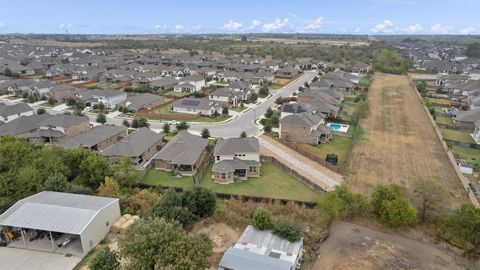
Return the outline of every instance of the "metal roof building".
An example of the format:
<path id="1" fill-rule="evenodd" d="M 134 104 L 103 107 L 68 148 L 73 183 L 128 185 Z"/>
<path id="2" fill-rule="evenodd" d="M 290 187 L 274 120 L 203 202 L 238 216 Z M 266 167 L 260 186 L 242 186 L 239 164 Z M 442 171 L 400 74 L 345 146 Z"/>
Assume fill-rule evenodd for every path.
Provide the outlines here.
<path id="1" fill-rule="evenodd" d="M 287 270 L 296 269 L 302 256 L 303 239 L 295 242 L 290 242 L 277 236 L 272 234 L 271 231 L 260 231 L 249 225 L 242 234 L 234 246 L 229 248 L 224 254 L 219 265 L 219 269 L 224 270 L 228 269 L 239 270 Z"/>
<path id="2" fill-rule="evenodd" d="M 49 232 L 51 238 L 52 233 L 58 233 L 78 236 L 80 240 L 82 252 L 85 254 L 99 243 L 109 231 L 111 226 L 120 216 L 119 200 L 115 198 L 110 198 L 67 193 L 44 191 L 20 200 L 0 216 L 0 226 L 6 227 L 10 227 Z M 21 230 L 25 248 L 28 248 L 25 238 L 23 230 Z M 51 239 L 52 249 L 55 250 L 55 245 Z"/>

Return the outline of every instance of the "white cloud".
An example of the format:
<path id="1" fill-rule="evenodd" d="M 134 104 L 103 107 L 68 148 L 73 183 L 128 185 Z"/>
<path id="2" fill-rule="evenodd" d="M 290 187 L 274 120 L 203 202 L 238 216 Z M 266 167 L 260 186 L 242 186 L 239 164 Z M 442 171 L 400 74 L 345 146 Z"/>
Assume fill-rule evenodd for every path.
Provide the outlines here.
<path id="1" fill-rule="evenodd" d="M 60 29 L 65 29 L 70 28 L 74 25 L 72 24 L 61 23 L 59 26 Z"/>
<path id="2" fill-rule="evenodd" d="M 313 21 L 305 27 L 305 30 L 316 30 L 322 27 L 324 23 L 324 19 L 323 17 L 319 17 Z"/>
<path id="3" fill-rule="evenodd" d="M 223 25 L 223 29 L 227 30 L 228 31 L 236 31 L 240 30 L 243 26 L 243 24 L 239 22 L 236 22 L 232 20 L 230 20 L 227 24 Z"/>
<path id="4" fill-rule="evenodd" d="M 254 19 L 251 23 L 250 26 L 246 27 L 245 30 L 253 30 L 259 27 L 259 26 L 263 23 L 259 20 Z"/>
<path id="5" fill-rule="evenodd" d="M 157 26 L 156 24 L 154 28 L 158 30 L 162 29 L 166 29 L 167 27 L 168 26 L 164 25 L 157 24 Z"/>
<path id="6" fill-rule="evenodd" d="M 6 26 L 6 23 L 0 21 L 0 28 L 2 28 Z"/>
<path id="7" fill-rule="evenodd" d="M 288 18 L 284 18 L 283 20 L 277 18 L 276 20 L 270 23 L 262 25 L 262 31 L 265 32 L 275 32 L 284 29 L 289 26 L 290 26 L 290 23 Z"/>
<path id="8" fill-rule="evenodd" d="M 467 35 L 471 34 L 476 31 L 476 28 L 474 27 L 468 27 L 464 28 L 459 31 L 461 33 L 459 34 Z"/>
<path id="9" fill-rule="evenodd" d="M 184 30 L 185 28 L 185 26 L 180 24 L 177 24 L 175 27 L 176 30 Z"/>
<path id="10" fill-rule="evenodd" d="M 405 32 L 412 33 L 417 33 L 422 31 L 423 29 L 423 27 L 419 24 L 413 24 L 415 25 L 411 25 L 403 29 Z"/>
<path id="11" fill-rule="evenodd" d="M 384 20 L 384 21 L 379 23 L 372 28 L 371 31 L 375 33 L 393 33 L 397 30 L 394 28 L 393 29 L 394 23 L 390 20 Z"/>
<path id="12" fill-rule="evenodd" d="M 430 29 L 430 30 L 432 33 L 441 34 L 446 34 L 452 31 L 453 30 L 453 26 L 444 26 L 440 24 L 434 24 Z"/>
<path id="13" fill-rule="evenodd" d="M 355 33 L 357 33 L 361 31 L 362 30 L 358 27 L 357 27 L 352 31 Z"/>

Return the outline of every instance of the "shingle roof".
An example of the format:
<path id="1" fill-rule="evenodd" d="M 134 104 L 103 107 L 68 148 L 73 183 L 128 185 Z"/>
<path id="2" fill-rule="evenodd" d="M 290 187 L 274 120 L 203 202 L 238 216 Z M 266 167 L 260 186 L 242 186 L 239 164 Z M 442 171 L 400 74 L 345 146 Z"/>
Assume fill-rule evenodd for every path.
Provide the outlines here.
<path id="1" fill-rule="evenodd" d="M 163 134 L 152 131 L 147 128 L 140 128 L 135 132 L 124 138 L 120 141 L 104 150 L 102 153 L 104 156 L 117 157 L 121 157 L 125 156 L 132 157 L 138 157 L 154 144 L 159 141 L 163 139 Z"/>
<path id="2" fill-rule="evenodd" d="M 171 141 L 166 144 L 156 155 L 154 158 L 156 160 L 162 160 L 167 161 L 172 164 L 194 164 L 200 157 L 202 153 L 208 145 L 208 140 L 195 135 L 191 134 L 187 131 L 182 131 L 173 137 Z"/>
<path id="3" fill-rule="evenodd" d="M 248 137 L 246 138 L 231 138 L 225 139 L 218 141 L 215 147 L 214 151 L 214 155 L 233 155 L 236 153 L 259 153 L 260 151 L 258 139 L 254 137 Z"/>
<path id="4" fill-rule="evenodd" d="M 5 117 L 22 113 L 30 111 L 33 111 L 32 107 L 25 103 L 20 103 L 11 105 L 7 105 L 3 103 L 0 103 L 0 116 Z"/>
<path id="5" fill-rule="evenodd" d="M 3 136 L 7 134 L 16 135 L 20 135 L 31 131 L 37 129 L 37 124 L 51 116 L 52 115 L 46 114 L 41 114 L 43 115 L 22 116 L 1 126 L 0 127 L 0 136 Z"/>
<path id="6" fill-rule="evenodd" d="M 71 138 L 65 142 L 60 146 L 71 149 L 81 147 L 87 147 L 89 148 L 97 144 L 102 142 L 111 137 L 119 133 L 127 130 L 127 128 L 122 126 L 112 126 L 104 125 L 93 128 L 87 132 L 78 135 Z"/>

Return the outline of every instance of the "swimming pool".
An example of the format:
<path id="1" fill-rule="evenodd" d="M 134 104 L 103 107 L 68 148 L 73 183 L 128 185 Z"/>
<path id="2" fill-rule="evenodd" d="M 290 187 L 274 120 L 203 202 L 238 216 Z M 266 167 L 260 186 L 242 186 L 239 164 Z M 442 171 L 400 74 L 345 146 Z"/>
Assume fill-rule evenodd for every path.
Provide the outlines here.
<path id="1" fill-rule="evenodd" d="M 339 132 L 346 133 L 348 131 L 349 127 L 349 125 L 336 123 L 327 123 L 327 126 L 331 128 L 333 130 Z"/>

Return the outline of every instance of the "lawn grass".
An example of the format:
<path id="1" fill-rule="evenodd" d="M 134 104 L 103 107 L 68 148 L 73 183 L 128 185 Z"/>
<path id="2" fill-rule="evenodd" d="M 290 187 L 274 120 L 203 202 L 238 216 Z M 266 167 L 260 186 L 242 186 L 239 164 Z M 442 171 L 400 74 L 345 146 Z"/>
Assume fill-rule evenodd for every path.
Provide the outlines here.
<path id="1" fill-rule="evenodd" d="M 432 103 L 432 104 L 441 106 L 446 107 L 450 107 L 451 105 L 451 101 L 446 99 L 436 98 L 428 98 L 426 99 Z"/>
<path id="2" fill-rule="evenodd" d="M 456 145 L 449 147 L 452 152 L 456 157 L 456 158 L 464 160 L 469 164 L 476 166 L 480 165 L 480 151 L 479 149 L 467 148 L 469 147 L 455 146 Z"/>
<path id="3" fill-rule="evenodd" d="M 475 142 L 469 133 L 467 132 L 456 130 L 450 129 L 440 128 L 442 134 L 445 139 L 448 140 L 456 141 L 466 143 L 474 144 Z"/>
<path id="4" fill-rule="evenodd" d="M 435 112 L 438 113 L 443 113 L 443 107 L 435 106 L 433 106 Z"/>
<path id="5" fill-rule="evenodd" d="M 155 110 L 155 113 L 159 113 L 163 114 L 167 116 L 162 118 L 164 120 L 183 120 L 181 119 L 177 119 L 179 118 L 174 116 L 177 115 L 182 115 L 183 113 L 174 112 L 170 110 L 170 105 L 166 105 L 160 107 Z M 232 116 L 225 115 L 220 115 L 216 117 L 203 116 L 199 116 L 198 118 L 186 121 L 195 122 L 209 122 L 207 123 L 215 122 L 219 122 L 224 121 L 230 118 Z M 168 115 L 169 114 L 173 115 L 171 116 L 173 117 L 168 117 Z"/>
<path id="6" fill-rule="evenodd" d="M 212 165 L 208 166 L 205 170 L 201 178 L 199 185 L 215 192 L 233 194 L 254 196 L 306 201 L 314 201 L 321 195 L 310 188 L 286 172 L 281 168 L 273 163 L 269 162 L 263 162 L 261 169 L 262 176 L 258 178 L 249 178 L 248 180 L 230 184 L 217 184 L 211 179 L 212 175 Z M 144 178 L 143 183 L 154 185 L 159 185 L 171 187 L 178 187 L 187 188 L 192 186 L 193 182 L 191 177 L 176 178 L 171 176 L 169 172 L 150 170 Z"/>
<path id="7" fill-rule="evenodd" d="M 318 156 L 320 159 L 325 160 L 327 154 L 334 153 L 338 155 L 338 163 L 339 167 L 343 168 L 345 166 L 345 162 L 350 150 L 350 146 L 352 142 L 352 138 L 347 137 L 343 136 L 334 135 L 330 143 L 324 144 L 314 145 L 302 143 L 296 144 L 302 149 Z"/>
<path id="8" fill-rule="evenodd" d="M 167 92 L 166 92 L 161 95 L 165 96 L 182 97 L 184 97 L 190 95 L 190 93 L 184 92 L 176 92 L 172 90 Z"/>
<path id="9" fill-rule="evenodd" d="M 454 125 L 453 121 L 451 117 L 440 116 L 436 116 L 435 118 L 435 122 L 442 125 L 447 125 L 452 126 Z"/>
<path id="10" fill-rule="evenodd" d="M 228 109 L 234 111 L 238 112 L 242 112 L 247 109 L 249 108 L 247 107 L 242 107 L 244 108 L 238 107 L 232 107 Z"/>

